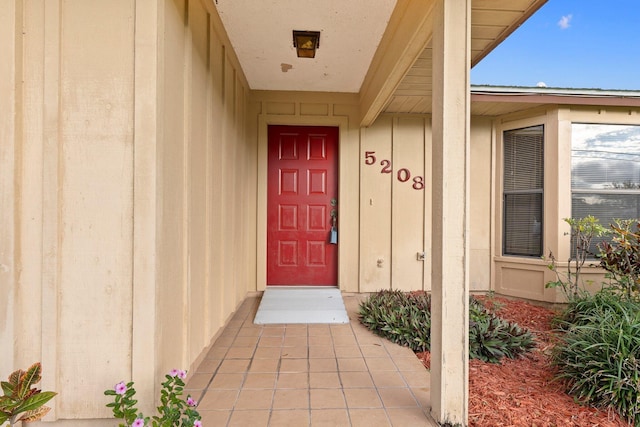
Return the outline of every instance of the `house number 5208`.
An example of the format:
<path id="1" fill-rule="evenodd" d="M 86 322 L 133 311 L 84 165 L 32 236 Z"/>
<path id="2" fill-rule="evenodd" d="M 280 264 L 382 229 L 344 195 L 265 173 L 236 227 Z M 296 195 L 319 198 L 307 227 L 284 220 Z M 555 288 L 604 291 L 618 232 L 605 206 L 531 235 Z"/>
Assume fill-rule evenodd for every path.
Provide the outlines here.
<path id="1" fill-rule="evenodd" d="M 405 168 L 400 168 L 396 174 L 396 178 L 401 182 L 406 182 L 412 179 L 412 188 L 416 190 L 420 190 L 424 189 L 424 180 L 422 176 L 416 176 L 412 178 L 409 169 Z M 389 159 L 382 159 L 379 163 L 382 167 L 380 173 L 389 174 L 393 172 L 392 163 Z M 375 151 L 365 151 L 365 165 L 376 165 L 377 159 L 375 155 Z"/>

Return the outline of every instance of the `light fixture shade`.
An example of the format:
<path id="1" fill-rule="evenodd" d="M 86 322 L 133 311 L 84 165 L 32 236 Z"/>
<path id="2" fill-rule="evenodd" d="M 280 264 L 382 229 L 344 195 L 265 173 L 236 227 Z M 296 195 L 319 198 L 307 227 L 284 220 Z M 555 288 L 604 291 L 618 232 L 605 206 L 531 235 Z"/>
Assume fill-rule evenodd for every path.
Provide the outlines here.
<path id="1" fill-rule="evenodd" d="M 303 31 L 293 30 L 293 44 L 296 49 L 298 57 L 303 58 L 314 58 L 316 50 L 319 46 L 320 32 L 318 31 Z"/>

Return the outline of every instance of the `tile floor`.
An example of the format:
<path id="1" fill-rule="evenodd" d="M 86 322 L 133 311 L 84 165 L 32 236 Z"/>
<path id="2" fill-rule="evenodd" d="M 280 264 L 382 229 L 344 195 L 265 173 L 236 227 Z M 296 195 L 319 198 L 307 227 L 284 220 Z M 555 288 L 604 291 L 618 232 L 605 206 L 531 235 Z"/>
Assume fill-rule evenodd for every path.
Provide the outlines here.
<path id="1" fill-rule="evenodd" d="M 253 321 L 260 299 L 259 295 L 248 297 L 243 303 L 188 382 L 185 393 L 199 399 L 198 410 L 206 427 L 258 426 L 367 426 L 436 426 L 429 416 L 429 373 L 410 350 L 375 336 L 358 322 L 357 313 L 358 304 L 363 295 L 344 295 L 345 304 L 351 320 L 350 324 L 335 325 L 319 324 L 254 325 Z"/>

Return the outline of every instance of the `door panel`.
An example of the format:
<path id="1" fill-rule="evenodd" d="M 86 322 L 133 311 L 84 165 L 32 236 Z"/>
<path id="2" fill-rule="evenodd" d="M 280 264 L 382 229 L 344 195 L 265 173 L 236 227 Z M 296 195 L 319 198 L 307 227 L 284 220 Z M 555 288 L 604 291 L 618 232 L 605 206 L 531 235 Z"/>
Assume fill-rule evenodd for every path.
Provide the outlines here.
<path id="1" fill-rule="evenodd" d="M 332 211 L 337 215 L 337 157 L 338 129 L 327 127 L 269 126 L 268 143 L 267 268 L 267 285 L 337 285 L 337 245 L 328 243 L 332 222 Z"/>

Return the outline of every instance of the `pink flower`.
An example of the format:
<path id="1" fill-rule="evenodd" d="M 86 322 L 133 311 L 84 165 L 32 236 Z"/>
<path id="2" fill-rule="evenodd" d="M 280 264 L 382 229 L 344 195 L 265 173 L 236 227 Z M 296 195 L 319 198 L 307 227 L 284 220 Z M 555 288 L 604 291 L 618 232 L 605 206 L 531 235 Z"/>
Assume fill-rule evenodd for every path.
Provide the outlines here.
<path id="1" fill-rule="evenodd" d="M 144 419 L 140 418 L 137 418 L 132 425 L 132 427 L 144 427 Z"/>
<path id="2" fill-rule="evenodd" d="M 121 383 L 116 384 L 114 388 L 117 395 L 123 395 L 126 393 L 127 389 L 127 387 L 124 382 L 119 382 Z"/>
<path id="3" fill-rule="evenodd" d="M 202 422 L 200 420 L 196 420 L 194 423 L 194 427 L 202 427 Z"/>
<path id="4" fill-rule="evenodd" d="M 197 406 L 197 401 L 196 401 L 190 396 L 189 395 L 186 401 L 186 402 L 188 406 L 193 406 L 191 407 Z"/>
<path id="5" fill-rule="evenodd" d="M 181 379 L 185 379 L 187 374 L 185 370 L 172 369 L 169 374 L 172 377 L 178 377 Z"/>

